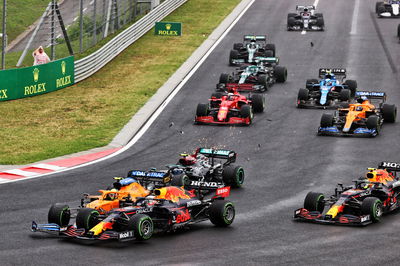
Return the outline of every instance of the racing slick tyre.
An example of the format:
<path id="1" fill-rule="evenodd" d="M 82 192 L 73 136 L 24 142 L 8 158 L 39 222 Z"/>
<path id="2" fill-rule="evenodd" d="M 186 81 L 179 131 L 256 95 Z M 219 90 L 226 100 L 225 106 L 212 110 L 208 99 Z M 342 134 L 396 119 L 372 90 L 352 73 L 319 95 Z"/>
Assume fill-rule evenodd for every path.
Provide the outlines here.
<path id="1" fill-rule="evenodd" d="M 241 166 L 237 166 L 232 164 L 225 167 L 224 167 L 222 175 L 224 183 L 231 186 L 236 188 L 241 187 L 244 181 L 245 175 L 244 170 Z"/>
<path id="2" fill-rule="evenodd" d="M 171 182 L 171 186 L 178 186 L 178 187 L 187 185 L 188 183 L 189 185 L 189 180 L 188 176 L 187 176 L 183 174 L 184 175 L 181 175 L 173 176 Z"/>
<path id="3" fill-rule="evenodd" d="M 397 115 L 397 107 L 394 105 L 387 104 L 383 104 L 382 106 L 382 110 L 384 121 L 385 122 L 394 123 L 396 119 Z"/>
<path id="4" fill-rule="evenodd" d="M 307 101 L 309 98 L 309 91 L 308 89 L 300 88 L 298 94 L 298 100 L 303 101 Z"/>
<path id="5" fill-rule="evenodd" d="M 287 79 L 287 68 L 282 66 L 276 66 L 274 69 L 274 75 L 276 79 L 276 81 L 280 83 L 284 83 Z"/>
<path id="6" fill-rule="evenodd" d="M 375 10 L 376 14 L 379 14 L 379 7 L 383 6 L 385 4 L 382 2 L 376 2 L 376 6 Z"/>
<path id="7" fill-rule="evenodd" d="M 276 49 L 275 44 L 267 43 L 264 48 L 267 52 L 269 50 L 273 52 L 272 58 L 273 57 L 275 57 L 276 51 Z"/>
<path id="8" fill-rule="evenodd" d="M 232 65 L 236 65 L 233 62 L 234 59 L 238 59 L 239 57 L 239 52 L 236 50 L 231 50 L 230 52 L 229 61 L 229 65 L 234 66 Z"/>
<path id="9" fill-rule="evenodd" d="M 229 83 L 231 79 L 229 74 L 225 73 L 223 73 L 220 75 L 219 82 L 220 83 L 226 84 Z"/>
<path id="10" fill-rule="evenodd" d="M 216 93 L 212 93 L 211 98 L 215 97 L 215 98 L 219 99 L 222 98 L 223 94 L 224 93 L 218 92 L 214 92 Z"/>
<path id="11" fill-rule="evenodd" d="M 318 17 L 317 16 L 316 25 L 322 29 L 323 31 L 324 25 L 324 21 L 323 17 Z"/>
<path id="12" fill-rule="evenodd" d="M 379 121 L 379 117 L 375 115 L 372 115 L 367 118 L 367 120 L 366 125 L 369 130 L 374 129 L 378 132 L 379 132 L 379 128 L 380 124 Z"/>
<path id="13" fill-rule="evenodd" d="M 307 79 L 306 82 L 306 87 L 307 89 L 311 89 L 314 87 L 311 85 L 318 84 L 319 84 L 319 81 L 316 79 Z"/>
<path id="14" fill-rule="evenodd" d="M 339 94 L 339 100 L 342 101 L 349 101 L 351 97 L 351 93 L 350 90 L 346 89 L 342 89 Z"/>
<path id="15" fill-rule="evenodd" d="M 208 211 L 209 218 L 212 223 L 217 226 L 222 227 L 226 227 L 232 224 L 234 220 L 235 216 L 235 208 L 232 202 L 224 200 L 215 200 L 211 205 Z"/>
<path id="16" fill-rule="evenodd" d="M 379 222 L 380 219 L 383 213 L 383 208 L 382 203 L 378 198 L 374 197 L 368 197 L 364 199 L 361 205 L 361 210 L 362 214 L 366 215 L 370 215 L 372 222 Z"/>
<path id="17" fill-rule="evenodd" d="M 397 35 L 400 39 L 400 25 L 399 23 L 397 30 Z"/>
<path id="18" fill-rule="evenodd" d="M 243 48 L 243 44 L 241 43 L 234 43 L 233 48 L 233 49 L 238 51 Z"/>
<path id="19" fill-rule="evenodd" d="M 291 18 L 292 17 L 296 17 L 297 15 L 297 13 L 290 13 L 287 15 L 287 19 Z"/>
<path id="20" fill-rule="evenodd" d="M 272 50 L 265 50 L 264 55 L 266 57 L 274 57 L 274 54 Z"/>
<path id="21" fill-rule="evenodd" d="M 315 13 L 316 18 L 317 17 L 321 17 L 322 19 L 323 15 L 322 13 Z"/>
<path id="22" fill-rule="evenodd" d="M 76 217 L 76 224 L 77 228 L 84 228 L 85 230 L 89 230 L 95 226 L 98 222 L 98 219 L 97 219 L 100 214 L 97 210 L 90 208 L 81 208 L 83 209 L 79 209 L 79 210 Z"/>
<path id="23" fill-rule="evenodd" d="M 324 195 L 321 193 L 313 192 L 309 192 L 306 196 L 304 202 L 304 208 L 308 210 L 309 211 L 317 211 L 321 213 L 322 213 L 325 207 Z"/>
<path id="24" fill-rule="evenodd" d="M 208 104 L 199 103 L 197 107 L 196 114 L 196 116 L 207 116 L 209 112 L 209 108 Z"/>
<path id="25" fill-rule="evenodd" d="M 354 80 L 346 80 L 343 84 L 348 86 L 348 90 L 349 89 L 351 93 L 351 97 L 354 97 L 356 93 L 357 89 L 357 82 Z"/>
<path id="26" fill-rule="evenodd" d="M 378 12 L 377 13 L 380 18 L 381 16 L 381 14 L 386 12 L 386 9 L 384 5 L 383 4 L 378 7 Z"/>
<path id="27" fill-rule="evenodd" d="M 242 118 L 250 118 L 251 121 L 253 117 L 253 112 L 251 106 L 246 104 L 241 107 L 240 112 Z"/>
<path id="28" fill-rule="evenodd" d="M 288 30 L 291 30 L 291 26 L 292 27 L 296 25 L 296 21 L 295 17 L 289 17 L 287 21 L 287 26 Z"/>
<path id="29" fill-rule="evenodd" d="M 255 94 L 250 97 L 250 99 L 252 102 L 252 106 L 255 113 L 260 113 L 264 111 L 265 105 L 265 100 L 264 96 L 259 94 Z"/>
<path id="30" fill-rule="evenodd" d="M 50 208 L 48 214 L 48 223 L 54 223 L 62 227 L 64 227 L 68 225 L 70 220 L 70 210 L 68 205 L 62 204 L 53 204 Z"/>
<path id="31" fill-rule="evenodd" d="M 322 128 L 329 127 L 333 126 L 333 122 L 334 118 L 333 114 L 324 113 L 321 118 L 320 125 Z"/>
<path id="32" fill-rule="evenodd" d="M 268 81 L 268 77 L 266 75 L 262 74 L 263 75 L 259 75 L 258 80 L 258 82 L 259 84 L 264 86 L 263 90 L 261 90 L 262 92 L 267 91 L 270 87 L 271 83 Z"/>
<path id="33" fill-rule="evenodd" d="M 154 230 L 154 227 L 152 219 L 148 215 L 142 214 L 136 214 L 129 218 L 127 229 L 129 230 L 133 230 L 135 239 L 141 241 L 147 240 L 151 238 L 153 234 Z"/>

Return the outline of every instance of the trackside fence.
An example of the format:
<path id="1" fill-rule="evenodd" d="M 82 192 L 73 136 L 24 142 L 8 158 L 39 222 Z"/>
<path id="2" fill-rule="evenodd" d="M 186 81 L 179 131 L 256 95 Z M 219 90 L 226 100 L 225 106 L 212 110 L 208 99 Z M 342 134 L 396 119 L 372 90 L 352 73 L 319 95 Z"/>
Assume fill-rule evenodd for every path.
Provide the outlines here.
<path id="1" fill-rule="evenodd" d="M 164 2 L 152 10 L 146 15 L 131 26 L 115 37 L 97 51 L 82 59 L 75 61 L 75 82 L 79 82 L 91 76 L 112 60 L 128 47 L 154 27 L 155 23 L 163 19 L 183 4 L 189 0 L 165 0 Z"/>

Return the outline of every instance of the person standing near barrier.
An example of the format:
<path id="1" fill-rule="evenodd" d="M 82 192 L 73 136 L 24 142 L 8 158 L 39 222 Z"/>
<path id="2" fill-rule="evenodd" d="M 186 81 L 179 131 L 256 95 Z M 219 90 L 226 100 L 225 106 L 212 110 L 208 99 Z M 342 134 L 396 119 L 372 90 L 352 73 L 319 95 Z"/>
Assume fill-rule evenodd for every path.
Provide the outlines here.
<path id="1" fill-rule="evenodd" d="M 45 52 L 42 46 L 39 46 L 32 54 L 32 55 L 34 58 L 34 64 L 32 65 L 38 65 L 45 64 L 50 62 L 50 58 L 48 56 Z"/>

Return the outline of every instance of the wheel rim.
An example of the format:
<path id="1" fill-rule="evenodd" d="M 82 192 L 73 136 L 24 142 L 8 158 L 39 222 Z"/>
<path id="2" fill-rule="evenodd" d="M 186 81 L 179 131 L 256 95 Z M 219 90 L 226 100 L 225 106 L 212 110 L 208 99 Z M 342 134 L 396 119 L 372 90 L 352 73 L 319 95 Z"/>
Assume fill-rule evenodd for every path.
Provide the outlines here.
<path id="1" fill-rule="evenodd" d="M 229 224 L 232 223 L 233 219 L 234 219 L 235 213 L 234 209 L 232 205 L 227 205 L 225 208 L 224 216 L 224 220 Z"/>
<path id="2" fill-rule="evenodd" d="M 383 214 L 382 207 L 380 203 L 376 203 L 375 206 L 375 208 L 374 213 L 375 217 L 379 219 L 382 215 Z"/>
<path id="3" fill-rule="evenodd" d="M 236 176 L 238 184 L 241 184 L 239 185 L 243 184 L 244 180 L 244 172 L 242 168 L 240 168 L 237 173 Z"/>
<path id="4" fill-rule="evenodd" d="M 152 225 L 150 221 L 148 220 L 144 220 L 141 224 L 141 231 L 142 235 L 146 237 L 150 235 L 152 231 Z"/>

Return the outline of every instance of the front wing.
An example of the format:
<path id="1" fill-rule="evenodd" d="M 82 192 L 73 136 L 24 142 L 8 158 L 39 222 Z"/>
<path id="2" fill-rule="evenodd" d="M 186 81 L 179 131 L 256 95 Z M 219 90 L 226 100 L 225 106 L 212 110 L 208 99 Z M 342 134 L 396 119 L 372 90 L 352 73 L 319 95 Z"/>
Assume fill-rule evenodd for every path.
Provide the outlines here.
<path id="1" fill-rule="evenodd" d="M 331 126 L 333 127 L 319 127 L 318 129 L 318 133 L 316 133 L 320 136 L 342 136 L 363 137 L 375 137 L 379 134 L 378 133 L 375 129 L 368 129 L 364 127 L 360 127 L 356 129 L 353 131 L 348 132 L 344 132 L 340 130 L 335 126 Z"/>
<path id="2" fill-rule="evenodd" d="M 195 119 L 195 124 L 206 124 L 225 125 L 242 125 L 247 126 L 251 124 L 251 120 L 250 118 L 230 117 L 228 121 L 219 121 L 215 120 L 213 116 L 196 116 Z"/>
<path id="3" fill-rule="evenodd" d="M 370 215 L 354 216 L 356 215 L 342 214 L 335 218 L 331 218 L 330 216 L 326 216 L 317 211 L 309 211 L 303 208 L 301 208 L 294 211 L 294 219 L 300 221 L 330 225 L 338 225 L 361 226 L 365 226 L 372 223 L 371 218 L 370 220 Z"/>

